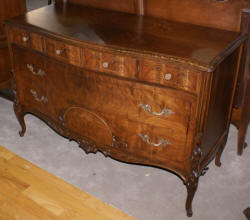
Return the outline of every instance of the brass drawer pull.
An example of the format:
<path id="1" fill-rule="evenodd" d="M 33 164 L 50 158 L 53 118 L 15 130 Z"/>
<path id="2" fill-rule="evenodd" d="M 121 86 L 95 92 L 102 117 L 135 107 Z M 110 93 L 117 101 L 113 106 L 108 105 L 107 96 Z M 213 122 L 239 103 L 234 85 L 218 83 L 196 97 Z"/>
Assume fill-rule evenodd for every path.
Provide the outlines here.
<path id="1" fill-rule="evenodd" d="M 103 66 L 104 68 L 108 68 L 109 67 L 109 63 L 107 62 L 103 62 Z"/>
<path id="2" fill-rule="evenodd" d="M 166 117 L 172 114 L 173 114 L 175 113 L 171 110 L 166 108 L 162 109 L 163 110 L 159 113 L 155 112 L 152 112 L 152 109 L 150 105 L 148 104 L 139 104 L 139 106 L 143 108 L 145 112 L 147 112 L 155 116 L 166 116 Z"/>
<path id="3" fill-rule="evenodd" d="M 33 75 L 44 76 L 45 75 L 45 71 L 44 71 L 40 69 L 39 68 L 38 72 L 36 72 L 34 71 L 34 67 L 32 65 L 28 64 L 27 63 L 27 67 L 29 70 Z"/>
<path id="4" fill-rule="evenodd" d="M 155 147 L 163 146 L 164 148 L 166 145 L 170 145 L 171 143 L 169 141 L 162 139 L 161 138 L 157 144 L 150 141 L 150 139 L 148 135 L 144 134 L 139 134 L 139 135 L 142 139 L 143 141 L 148 143 L 149 144 Z"/>
<path id="5" fill-rule="evenodd" d="M 38 96 L 37 92 L 35 90 L 31 89 L 30 91 L 33 96 L 37 102 L 41 102 L 46 103 L 48 102 L 48 99 L 47 98 L 43 96 L 40 98 Z"/>
<path id="6" fill-rule="evenodd" d="M 22 38 L 23 42 L 27 42 L 29 39 L 29 37 L 27 37 L 23 36 Z"/>
<path id="7" fill-rule="evenodd" d="M 165 73 L 165 80 L 169 81 L 170 79 L 171 81 L 172 75 L 171 73 L 167 73 L 166 75 Z"/>

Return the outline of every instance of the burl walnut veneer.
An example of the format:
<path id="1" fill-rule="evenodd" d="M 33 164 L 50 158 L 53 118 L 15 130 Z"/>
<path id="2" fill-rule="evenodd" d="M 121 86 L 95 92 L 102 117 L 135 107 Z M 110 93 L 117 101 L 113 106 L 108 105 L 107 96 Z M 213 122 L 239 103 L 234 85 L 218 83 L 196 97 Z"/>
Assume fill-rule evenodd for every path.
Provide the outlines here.
<path id="1" fill-rule="evenodd" d="M 65 3 L 58 3 L 31 12 L 6 22 L 7 31 L 15 79 L 13 84 L 16 94 L 14 109 L 22 128 L 19 135 L 24 136 L 26 128 L 24 120 L 25 113 L 31 113 L 42 119 L 62 136 L 75 140 L 87 153 L 101 151 L 106 155 L 122 161 L 159 167 L 172 171 L 182 179 L 187 188 L 186 212 L 188 216 L 192 216 L 192 200 L 197 189 L 199 177 L 204 174 L 210 161 L 216 157 L 216 165 L 220 166 L 220 158 L 227 139 L 238 73 L 239 72 L 244 43 L 248 36 L 244 33 L 222 30 L 146 16 L 140 16 L 142 9 L 139 2 L 128 7 L 121 2 L 120 6 L 121 12 L 106 10 L 105 4 L 113 1 L 104 0 L 102 9 Z"/>

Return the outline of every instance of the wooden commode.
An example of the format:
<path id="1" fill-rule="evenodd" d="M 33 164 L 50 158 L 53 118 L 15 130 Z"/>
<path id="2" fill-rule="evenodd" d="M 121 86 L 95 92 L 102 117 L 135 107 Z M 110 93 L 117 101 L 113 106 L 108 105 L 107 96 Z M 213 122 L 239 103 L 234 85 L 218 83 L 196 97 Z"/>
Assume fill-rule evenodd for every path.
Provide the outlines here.
<path id="1" fill-rule="evenodd" d="M 82 1 L 85 5 L 61 2 L 30 12 L 25 15 L 7 21 L 6 26 L 14 73 L 14 87 L 16 94 L 14 109 L 22 128 L 20 135 L 24 135 L 26 128 L 24 120 L 25 113 L 32 113 L 44 121 L 61 135 L 74 140 L 87 152 L 101 151 L 107 156 L 128 162 L 156 166 L 176 173 L 183 181 L 187 188 L 186 210 L 188 216 L 192 216 L 192 201 L 198 185 L 199 177 L 204 174 L 210 161 L 216 156 L 216 165 L 220 166 L 220 157 L 227 139 L 237 79 L 242 56 L 243 48 L 247 34 L 201 26 L 142 15 L 143 7 L 142 1 L 121 1 L 119 7 L 110 1 L 104 0 L 97 9 L 94 1 Z"/>

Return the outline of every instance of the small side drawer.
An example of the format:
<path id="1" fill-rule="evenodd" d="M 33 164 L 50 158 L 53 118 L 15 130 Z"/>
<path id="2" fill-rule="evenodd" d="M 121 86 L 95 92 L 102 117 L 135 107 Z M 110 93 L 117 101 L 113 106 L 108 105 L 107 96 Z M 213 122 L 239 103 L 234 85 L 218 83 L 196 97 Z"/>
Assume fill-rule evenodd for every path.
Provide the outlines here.
<path id="1" fill-rule="evenodd" d="M 139 62 L 139 71 L 138 78 L 139 80 L 151 82 L 160 84 L 176 88 L 178 88 L 193 92 L 197 92 L 198 86 L 197 86 L 199 74 L 195 72 L 191 72 L 191 71 L 181 67 L 172 66 L 167 64 L 162 63 L 158 63 L 154 61 L 146 60 L 142 60 L 140 61 Z"/>
<path id="2" fill-rule="evenodd" d="M 80 48 L 77 47 L 72 45 L 66 44 L 62 42 L 46 38 L 44 43 L 45 45 L 45 53 L 48 55 L 64 61 L 77 66 L 81 66 L 81 52 Z"/>
<path id="3" fill-rule="evenodd" d="M 21 46 L 31 48 L 42 52 L 43 50 L 43 37 L 38 34 L 29 32 L 23 29 L 15 28 L 10 28 L 9 31 L 9 38 L 11 43 L 14 43 Z"/>
<path id="4" fill-rule="evenodd" d="M 135 78 L 136 74 L 136 59 L 134 58 L 108 53 L 105 52 L 105 53 L 88 49 L 84 49 L 83 52 L 83 66 L 89 69 L 93 70 L 112 74 L 124 77 L 131 78 Z"/>

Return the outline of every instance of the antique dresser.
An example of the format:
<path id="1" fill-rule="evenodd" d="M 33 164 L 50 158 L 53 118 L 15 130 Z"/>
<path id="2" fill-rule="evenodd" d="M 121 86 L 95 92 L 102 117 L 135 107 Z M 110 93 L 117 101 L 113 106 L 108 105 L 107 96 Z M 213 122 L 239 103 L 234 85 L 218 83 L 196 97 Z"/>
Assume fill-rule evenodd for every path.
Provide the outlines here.
<path id="1" fill-rule="evenodd" d="M 9 59 L 8 47 L 5 33 L 3 25 L 3 21 L 6 19 L 17 16 L 26 12 L 26 4 L 25 0 L 10 0 L 12 1 L 6 0 L 1 0 L 0 5 L 0 90 L 6 88 L 11 87 L 11 79 L 12 77 L 11 72 L 10 57 Z"/>
<path id="2" fill-rule="evenodd" d="M 57 1 L 56 3 L 7 21 L 6 26 L 14 74 L 13 87 L 16 93 L 14 110 L 22 128 L 20 135 L 24 135 L 26 129 L 24 118 L 25 113 L 34 114 L 63 136 L 76 141 L 87 153 L 101 151 L 105 155 L 123 161 L 140 164 L 145 164 L 166 169 L 178 175 L 187 187 L 186 211 L 188 216 L 192 216 L 192 201 L 198 185 L 199 177 L 205 173 L 208 164 L 216 157 L 215 162 L 220 167 L 220 158 L 227 139 L 238 75 L 241 69 L 247 34 L 242 32 L 236 32 L 174 21 L 142 14 L 148 12 L 149 0 L 144 6 L 143 1 L 123 0 L 118 5 L 115 0 L 92 1 L 88 0 L 78 1 Z"/>

